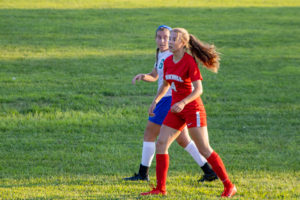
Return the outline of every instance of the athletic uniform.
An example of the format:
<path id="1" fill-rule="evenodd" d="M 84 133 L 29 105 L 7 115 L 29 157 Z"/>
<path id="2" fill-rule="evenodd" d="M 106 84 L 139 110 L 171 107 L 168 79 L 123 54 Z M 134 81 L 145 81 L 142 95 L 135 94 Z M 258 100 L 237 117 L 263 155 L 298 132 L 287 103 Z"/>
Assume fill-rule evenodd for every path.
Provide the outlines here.
<path id="1" fill-rule="evenodd" d="M 142 158 L 139 171 L 138 173 L 131 177 L 124 178 L 124 180 L 130 180 L 134 181 L 139 180 L 145 180 L 149 181 L 149 169 L 153 159 L 155 152 L 155 142 L 144 141 L 143 143 Z M 207 164 L 207 160 L 200 154 L 196 146 L 193 141 L 190 141 L 188 145 L 184 148 L 193 158 L 201 168 L 203 170 L 204 174 L 199 181 L 201 182 L 208 181 L 212 181 L 218 178 L 209 165 Z M 157 104 L 153 112 L 155 115 L 147 118 L 152 122 L 161 126 L 164 120 L 170 109 L 172 101 L 172 89 L 170 88 L 161 100 Z M 166 59 L 173 54 L 169 51 L 159 52 L 157 61 L 154 66 L 159 76 L 158 81 L 158 91 L 162 85 L 164 81 L 164 64 Z"/>
<path id="2" fill-rule="evenodd" d="M 192 82 L 203 79 L 194 58 L 190 55 L 185 53 L 182 59 L 177 63 L 173 63 L 173 56 L 168 57 L 165 61 L 164 66 L 164 79 L 171 85 L 172 91 L 172 105 L 182 100 L 193 92 Z M 197 97 L 195 100 L 186 105 L 182 111 L 178 113 L 174 113 L 169 111 L 163 123 L 165 125 L 181 131 L 186 125 L 190 128 L 193 127 L 201 127 L 206 126 L 206 113 L 201 98 Z M 166 195 L 167 193 L 166 188 L 167 176 L 169 165 L 169 154 L 156 154 L 156 170 L 157 186 L 150 191 L 149 192 L 141 193 L 141 195 Z M 233 185 L 228 177 L 225 167 L 221 159 L 217 153 L 214 150 L 207 159 L 213 169 L 224 184 L 224 191 L 221 196 L 224 197 L 231 197 L 237 192 L 236 187 Z"/>
<path id="3" fill-rule="evenodd" d="M 161 126 L 170 108 L 171 103 L 172 99 L 172 92 L 170 88 L 161 100 L 160 100 L 156 106 L 156 107 L 153 112 L 154 112 L 155 116 L 150 117 L 147 119 L 152 122 Z M 164 67 L 164 61 L 172 54 L 170 51 L 166 51 L 164 52 L 159 52 L 157 61 L 154 66 L 154 67 L 157 71 L 159 77 L 158 80 L 158 91 L 159 89 L 163 83 Z"/>
<path id="4" fill-rule="evenodd" d="M 192 81 L 202 80 L 202 77 L 198 67 L 193 57 L 189 54 L 185 53 L 181 60 L 177 63 L 173 63 L 173 55 L 168 57 L 165 61 L 164 66 L 164 74 L 163 78 L 171 85 L 172 91 L 172 101 L 171 106 L 180 101 L 192 93 L 193 89 Z M 176 113 L 169 111 L 163 123 L 165 125 L 170 127 L 181 131 L 187 124 L 187 128 L 198 127 L 202 127 L 207 126 L 205 109 L 202 101 L 200 96 L 193 101 L 186 105 L 180 113 Z"/>

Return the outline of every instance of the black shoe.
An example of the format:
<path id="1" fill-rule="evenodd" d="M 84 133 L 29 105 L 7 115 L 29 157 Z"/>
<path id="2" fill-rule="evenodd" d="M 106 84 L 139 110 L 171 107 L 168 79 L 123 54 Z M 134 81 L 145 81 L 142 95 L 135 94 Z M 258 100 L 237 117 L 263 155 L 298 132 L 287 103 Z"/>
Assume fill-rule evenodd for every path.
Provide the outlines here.
<path id="1" fill-rule="evenodd" d="M 123 178 L 123 180 L 128 181 L 139 181 L 140 180 L 145 181 L 149 181 L 149 175 L 147 175 L 144 177 L 139 174 L 136 174 L 135 172 L 134 176 L 131 177 Z"/>
<path id="2" fill-rule="evenodd" d="M 217 176 L 214 172 L 209 174 L 205 174 L 197 181 L 200 182 L 206 182 L 204 181 L 210 182 L 215 180 L 219 178 Z"/>

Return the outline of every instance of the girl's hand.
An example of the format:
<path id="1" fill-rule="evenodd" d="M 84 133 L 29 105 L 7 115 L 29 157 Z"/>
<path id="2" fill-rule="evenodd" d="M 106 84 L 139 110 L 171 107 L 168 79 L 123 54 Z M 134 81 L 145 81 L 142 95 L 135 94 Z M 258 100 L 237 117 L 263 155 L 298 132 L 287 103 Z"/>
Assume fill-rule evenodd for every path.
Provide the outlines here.
<path id="1" fill-rule="evenodd" d="M 171 112 L 177 113 L 181 112 L 184 108 L 186 104 L 184 103 L 186 102 L 181 101 L 176 103 L 171 107 Z"/>
<path id="2" fill-rule="evenodd" d="M 150 106 L 149 111 L 148 109 L 149 116 L 155 116 L 155 114 L 153 112 L 157 104 L 154 100 Z"/>
<path id="3" fill-rule="evenodd" d="M 139 74 L 135 76 L 132 80 L 132 84 L 135 84 L 137 79 L 139 81 L 142 80 L 145 76 L 145 74 Z"/>

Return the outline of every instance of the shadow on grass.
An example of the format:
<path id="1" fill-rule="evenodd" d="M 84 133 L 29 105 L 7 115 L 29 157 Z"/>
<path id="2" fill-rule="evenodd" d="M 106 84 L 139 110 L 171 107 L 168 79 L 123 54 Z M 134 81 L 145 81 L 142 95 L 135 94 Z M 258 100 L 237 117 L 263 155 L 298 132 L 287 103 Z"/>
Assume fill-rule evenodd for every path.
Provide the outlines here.
<path id="1" fill-rule="evenodd" d="M 280 8 L 168 8 L 146 9 L 97 9 L 75 10 L 60 10 L 46 9 L 36 10 L 4 9 L 0 10 L 0 30 L 1 38 L 0 45 L 24 48 L 26 46 L 46 49 L 50 48 L 71 47 L 79 48 L 86 47 L 93 47 L 102 49 L 141 49 L 154 47 L 153 39 L 155 28 L 160 24 L 167 24 L 173 27 L 185 27 L 192 33 L 199 36 L 202 40 L 215 43 L 219 47 L 231 47 L 240 48 L 242 47 L 253 48 L 261 46 L 274 46 L 282 43 L 291 44 L 299 40 L 300 34 L 295 33 L 299 32 L 300 20 L 299 13 L 300 8 L 296 7 L 282 7 Z"/>

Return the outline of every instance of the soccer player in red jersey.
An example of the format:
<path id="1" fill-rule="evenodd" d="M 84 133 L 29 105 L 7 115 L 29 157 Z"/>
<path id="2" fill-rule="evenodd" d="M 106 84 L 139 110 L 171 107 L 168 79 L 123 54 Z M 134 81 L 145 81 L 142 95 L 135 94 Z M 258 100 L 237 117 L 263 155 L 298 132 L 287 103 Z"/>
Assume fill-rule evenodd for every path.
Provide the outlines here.
<path id="1" fill-rule="evenodd" d="M 154 109 L 155 116 L 150 116 L 144 133 L 144 139 L 142 153 L 142 157 L 138 173 L 135 173 L 133 176 L 124 178 L 124 180 L 129 181 L 149 180 L 149 169 L 151 165 L 155 152 L 155 142 L 159 133 L 162 124 L 170 108 L 172 99 L 172 93 L 170 89 L 161 99 L 156 106 L 155 111 Z M 139 74 L 134 77 L 132 81 L 133 85 L 138 80 L 142 80 L 148 82 L 154 82 L 158 79 L 158 90 L 163 83 L 164 63 L 166 58 L 173 54 L 169 50 L 168 41 L 170 33 L 171 28 L 165 25 L 160 25 L 157 29 L 155 33 L 155 38 L 157 46 L 156 58 L 156 62 L 153 69 L 151 73 L 145 74 Z M 189 136 L 187 128 L 185 127 L 180 135 L 176 139 L 179 145 L 183 147 L 194 159 L 201 168 L 203 170 L 204 174 L 198 182 L 211 181 L 217 179 L 217 176 L 208 164 L 206 159 L 200 154 L 197 148 L 194 143 Z"/>
<path id="2" fill-rule="evenodd" d="M 160 130 L 159 137 L 156 144 L 156 170 L 157 186 L 149 192 L 141 193 L 141 195 L 155 195 L 160 194 L 164 195 L 167 193 L 166 188 L 166 184 L 169 161 L 168 149 L 171 144 L 178 136 L 183 128 L 187 126 L 190 134 L 196 145 L 200 153 L 204 156 L 224 185 L 224 190 L 221 197 L 232 197 L 237 191 L 236 187 L 230 180 L 228 176 L 224 165 L 220 157 L 211 147 L 209 143 L 206 119 L 206 112 L 200 96 L 203 92 L 202 84 L 201 82 L 202 78 L 197 63 L 202 63 L 208 69 L 216 73 L 219 68 L 219 56 L 213 45 L 205 44 L 182 28 L 177 28 L 172 30 L 169 39 L 169 50 L 174 54 L 165 60 L 164 65 L 164 81 L 152 103 L 149 109 L 149 115 L 152 115 L 157 103 L 164 95 L 171 86 L 172 90 L 172 99 L 171 108 L 166 117 Z"/>

